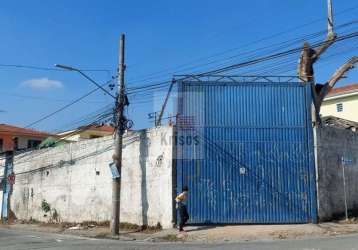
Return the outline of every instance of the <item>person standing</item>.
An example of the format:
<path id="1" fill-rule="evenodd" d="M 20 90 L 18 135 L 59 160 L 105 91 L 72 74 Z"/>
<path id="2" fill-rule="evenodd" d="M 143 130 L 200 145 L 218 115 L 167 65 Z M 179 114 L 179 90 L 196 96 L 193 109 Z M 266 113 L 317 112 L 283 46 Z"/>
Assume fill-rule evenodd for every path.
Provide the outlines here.
<path id="1" fill-rule="evenodd" d="M 188 191 L 189 191 L 187 186 L 184 186 L 181 193 L 175 198 L 176 204 L 177 202 L 177 207 L 179 211 L 180 219 L 179 228 L 179 232 L 183 232 L 184 230 L 183 228 L 188 220 L 189 220 L 189 215 L 187 211 L 187 207 L 186 204 L 188 195 Z"/>

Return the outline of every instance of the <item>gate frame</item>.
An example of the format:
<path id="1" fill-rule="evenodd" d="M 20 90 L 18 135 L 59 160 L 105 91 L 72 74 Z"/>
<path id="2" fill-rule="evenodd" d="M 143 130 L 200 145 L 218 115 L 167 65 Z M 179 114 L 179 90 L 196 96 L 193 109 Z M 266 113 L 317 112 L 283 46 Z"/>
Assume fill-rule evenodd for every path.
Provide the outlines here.
<path id="1" fill-rule="evenodd" d="M 305 82 L 297 76 L 275 76 L 271 75 L 263 76 L 251 76 L 229 75 L 175 75 L 171 84 L 177 84 L 178 99 L 176 103 L 176 119 L 178 118 L 180 109 L 182 106 L 180 102 L 183 100 L 182 89 L 183 84 L 199 84 L 197 83 L 213 84 L 217 83 L 230 85 L 231 84 L 253 84 L 251 83 L 260 84 L 286 84 L 284 83 L 295 84 L 305 86 L 305 94 L 306 114 L 305 118 L 306 130 L 306 138 L 308 158 L 308 169 L 309 173 L 308 182 L 308 192 L 310 196 L 308 209 L 310 214 L 310 219 L 306 223 L 318 224 L 318 207 L 319 205 L 317 197 L 318 187 L 316 154 L 315 143 L 316 139 L 314 130 L 316 129 L 315 124 L 313 124 L 312 117 L 314 110 L 313 95 L 313 91 L 312 87 L 314 83 L 310 82 Z M 173 156 L 173 197 L 175 197 L 177 193 L 181 193 L 182 183 L 178 181 L 177 152 L 177 147 L 176 143 L 173 143 L 173 153 L 175 153 L 175 160 Z M 173 206 L 173 225 L 177 224 L 178 216 L 175 206 Z M 174 132 L 178 132 L 177 124 L 174 127 Z M 243 223 L 234 223 L 238 225 Z M 307 87 L 308 84 L 311 87 Z"/>

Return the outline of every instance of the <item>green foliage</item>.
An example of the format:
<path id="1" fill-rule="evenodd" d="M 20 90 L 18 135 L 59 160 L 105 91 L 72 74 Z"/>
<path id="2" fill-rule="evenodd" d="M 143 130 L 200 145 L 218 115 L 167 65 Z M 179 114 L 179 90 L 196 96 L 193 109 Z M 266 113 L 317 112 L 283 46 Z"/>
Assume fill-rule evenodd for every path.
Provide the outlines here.
<path id="1" fill-rule="evenodd" d="M 46 213 L 51 211 L 51 207 L 49 203 L 44 199 L 43 201 L 42 199 L 41 206 L 42 210 Z"/>
<path id="2" fill-rule="evenodd" d="M 57 222 L 58 222 L 59 216 L 59 215 L 56 209 L 53 209 L 52 215 L 52 219 Z"/>

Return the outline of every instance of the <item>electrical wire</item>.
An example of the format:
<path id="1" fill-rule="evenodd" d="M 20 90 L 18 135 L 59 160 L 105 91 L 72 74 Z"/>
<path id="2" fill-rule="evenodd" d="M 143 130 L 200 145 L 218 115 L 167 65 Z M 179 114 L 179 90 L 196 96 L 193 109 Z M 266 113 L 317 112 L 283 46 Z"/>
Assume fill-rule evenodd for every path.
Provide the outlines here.
<path id="1" fill-rule="evenodd" d="M 205 60 L 206 61 L 208 59 L 217 57 L 231 52 L 237 50 L 257 44 L 261 42 L 269 40 L 286 34 L 308 26 L 318 22 L 321 21 L 326 20 L 326 18 L 321 18 L 314 20 L 302 25 L 297 26 L 284 31 L 279 32 L 275 34 L 262 38 L 235 48 L 228 49 L 224 51 L 216 53 L 212 55 L 205 57 L 177 66 L 173 68 L 168 68 L 163 70 L 146 75 L 144 76 L 146 77 L 161 74 L 159 73 L 167 72 L 173 74 L 178 74 L 174 70 L 185 67 L 196 62 Z M 353 6 L 350 8 L 348 8 L 334 14 L 336 15 L 334 16 L 338 16 L 355 10 L 358 9 L 358 6 Z M 135 81 L 143 81 L 143 79 L 138 79 Z M 171 69 L 174 71 L 170 72 L 172 70 Z M 334 28 L 337 29 L 337 27 Z"/>
<path id="2" fill-rule="evenodd" d="M 66 109 L 77 103 L 94 93 L 100 89 L 99 87 L 98 87 L 94 89 L 80 97 L 76 99 L 62 107 L 52 112 L 37 120 L 25 126 L 25 128 L 28 128 L 41 122 L 49 118 Z M 107 85 L 114 80 L 113 77 L 112 79 L 108 81 L 101 85 L 103 87 Z"/>
<path id="3" fill-rule="evenodd" d="M 223 68 L 213 70 L 202 73 L 195 73 L 199 75 L 213 74 L 230 70 L 240 67 L 248 66 L 267 60 L 274 59 L 274 56 L 284 56 L 287 54 L 299 53 L 303 49 L 300 47 L 296 48 L 290 50 L 292 51 L 286 51 L 282 52 L 281 51 L 282 55 L 278 54 L 272 54 L 268 56 L 265 58 L 252 59 L 248 61 L 239 64 L 235 64 L 223 67 Z M 126 93 L 131 94 L 139 92 L 143 90 L 155 90 L 162 89 L 166 87 L 167 87 L 168 83 L 171 83 L 171 80 L 166 80 L 161 82 L 150 84 L 143 85 L 130 88 L 129 87 Z M 337 38 L 337 42 L 348 39 L 350 35 L 356 36 L 356 33 L 353 32 L 353 33 Z M 358 23 L 358 21 L 357 20 L 344 24 L 339 27 L 346 27 L 350 25 Z M 323 42 L 316 43 L 312 47 L 317 47 L 325 43 Z M 317 32 L 310 36 L 312 37 L 317 37 Z M 294 39 L 292 40 L 298 40 L 296 39 L 298 38 Z M 281 45 L 282 47 L 282 42 Z"/>
<path id="4" fill-rule="evenodd" d="M 61 71 L 63 72 L 67 70 L 62 69 L 47 67 L 36 66 L 30 65 L 12 64 L 4 64 L 2 63 L 1 62 L 0 67 L 13 68 L 17 68 L 35 70 L 52 71 Z M 103 72 L 110 73 L 111 71 L 112 70 L 104 69 L 81 69 L 81 71 L 94 72 Z"/>

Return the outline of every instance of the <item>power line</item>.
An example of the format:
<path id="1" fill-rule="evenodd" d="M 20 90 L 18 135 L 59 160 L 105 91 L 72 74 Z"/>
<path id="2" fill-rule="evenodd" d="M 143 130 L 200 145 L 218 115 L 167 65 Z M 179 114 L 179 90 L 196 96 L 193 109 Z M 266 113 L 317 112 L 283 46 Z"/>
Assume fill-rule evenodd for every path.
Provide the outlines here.
<path id="1" fill-rule="evenodd" d="M 72 127 L 77 126 L 80 124 L 84 123 L 84 125 L 86 125 L 91 121 L 94 119 L 98 118 L 99 116 L 108 113 L 113 115 L 114 105 L 111 103 L 93 112 L 87 114 L 62 126 L 60 128 L 53 130 L 56 131 L 63 131 L 65 127 L 66 128 L 70 128 L 66 130 L 68 130 Z"/>
<path id="2" fill-rule="evenodd" d="M 27 128 L 39 123 L 51 117 L 64 110 L 77 103 L 94 93 L 100 89 L 101 88 L 97 87 L 84 95 L 78 98 L 66 105 L 52 112 L 37 120 L 25 126 L 25 128 Z M 102 85 L 100 86 L 103 87 L 107 85 L 114 80 L 113 78 Z"/>
<path id="3" fill-rule="evenodd" d="M 322 31 L 311 34 L 303 36 L 304 37 L 292 39 L 285 42 L 278 43 L 270 46 L 265 46 L 265 47 L 248 52 L 244 52 L 237 55 L 232 56 L 228 59 L 233 59 L 237 57 L 237 56 L 241 56 L 245 54 L 249 54 L 253 52 L 257 54 L 257 51 L 261 50 L 280 45 L 282 47 L 278 48 L 275 48 L 275 50 L 285 48 L 287 48 L 288 44 L 286 43 L 291 42 L 292 45 L 299 41 L 300 40 L 312 39 L 313 38 L 318 37 L 323 33 L 326 31 Z M 172 83 L 171 82 L 170 80 L 164 80 L 158 83 L 142 85 L 130 88 L 128 88 L 128 94 L 132 94 L 141 90 L 146 89 L 150 90 L 154 90 L 158 89 L 162 87 L 166 87 L 168 83 Z M 345 28 L 343 27 L 348 27 L 351 25 L 358 23 L 358 19 L 350 22 L 338 26 L 336 29 Z M 204 73 L 195 73 L 198 74 L 208 74 L 214 71 L 216 71 L 214 69 L 213 71 L 209 71 Z M 302 50 L 301 49 L 301 47 L 295 49 L 298 51 Z M 232 64 L 228 66 L 229 67 L 233 66 L 232 65 Z M 248 58 L 248 60 L 252 59 L 253 58 Z M 316 46 L 318 46 L 323 43 L 321 43 Z M 209 62 L 208 64 L 212 63 L 213 62 Z"/>
<path id="4" fill-rule="evenodd" d="M 292 49 L 286 51 L 273 54 L 244 62 L 235 64 L 225 67 L 199 74 L 202 75 L 216 74 L 229 71 L 233 69 L 239 68 L 255 64 L 273 59 L 285 56 L 299 52 L 301 52 L 302 48 L 303 47 L 300 47 Z M 346 36 L 338 37 L 335 41 L 335 43 L 349 39 L 358 36 L 358 32 L 353 32 L 353 33 L 345 35 Z M 325 41 L 323 42 L 317 43 L 311 46 L 314 47 L 318 47 L 326 43 Z"/>
<path id="5" fill-rule="evenodd" d="M 249 66 L 279 58 L 301 52 L 302 47 L 297 47 L 292 49 L 291 49 L 277 53 L 272 54 L 253 59 L 235 64 L 227 66 L 217 69 L 201 73 L 196 75 L 204 76 L 212 74 L 216 74 L 229 71 L 240 68 Z M 164 87 L 168 87 L 168 83 L 172 82 L 168 80 L 169 81 L 165 81 L 144 86 L 133 88 L 126 93 L 130 95 L 144 91 L 155 90 L 161 89 Z M 337 38 L 335 42 L 340 42 L 349 39 L 351 39 L 358 36 L 358 32 L 352 32 L 354 33 L 347 34 Z M 317 42 L 312 45 L 312 47 L 318 47 L 325 43 L 325 41 L 321 42 Z"/>
<path id="6" fill-rule="evenodd" d="M 47 67 L 38 66 L 30 65 L 12 64 L 2 64 L 1 62 L 0 67 L 13 68 L 29 69 L 34 70 L 52 71 L 60 71 L 62 72 L 67 70 L 62 69 Z M 81 69 L 82 71 L 95 72 L 103 72 L 110 73 L 111 71 L 112 70 L 104 69 Z"/>
<path id="7" fill-rule="evenodd" d="M 159 73 L 167 72 L 173 74 L 179 73 L 177 72 L 169 72 L 173 69 L 174 70 L 180 68 L 186 67 L 191 64 L 193 64 L 196 62 L 205 60 L 219 56 L 229 53 L 236 50 L 251 46 L 251 45 L 259 43 L 273 38 L 278 37 L 291 32 L 302 28 L 311 25 L 320 21 L 326 20 L 326 18 L 320 18 L 315 20 L 314 20 L 305 24 L 294 27 L 287 30 L 283 31 L 277 33 L 257 40 L 243 45 L 242 46 L 229 49 L 222 52 L 219 52 L 212 55 L 195 60 L 192 61 L 178 66 L 173 68 L 168 68 L 163 70 L 146 75 L 144 76 L 148 77 L 148 76 L 152 79 L 154 79 L 150 76 L 161 74 Z M 351 11 L 358 9 L 358 4 L 357 6 L 353 6 L 350 8 L 345 9 L 339 12 L 335 13 L 335 17 Z M 141 81 L 144 79 L 139 79 L 135 81 Z"/>
<path id="8" fill-rule="evenodd" d="M 108 114 L 103 114 L 99 117 L 98 117 L 93 121 L 89 124 L 87 124 L 81 128 L 77 129 L 71 133 L 70 133 L 66 135 L 60 139 L 57 140 L 56 143 L 63 142 L 67 141 L 67 139 L 75 135 L 80 134 L 91 129 L 91 127 L 106 118 L 113 115 L 113 113 L 106 113 Z M 18 160 L 23 158 L 26 157 L 25 153 L 34 151 L 32 150 L 34 149 L 27 149 L 23 150 L 15 151 L 13 152 L 18 155 L 20 154 L 24 154 L 24 155 L 16 159 Z M 46 151 L 40 152 L 41 153 L 36 156 L 42 155 L 52 149 L 50 148 L 49 147 Z"/>
<path id="9" fill-rule="evenodd" d="M 69 102 L 72 100 L 66 99 L 62 99 L 50 98 L 38 96 L 34 96 L 24 95 L 14 93 L 4 92 L 0 92 L 0 94 L 4 95 L 5 96 L 11 96 L 16 98 L 25 99 L 36 100 L 50 102 Z M 93 100 L 92 102 L 91 100 L 86 102 L 93 103 L 102 103 L 105 101 L 97 101 Z"/>
<path id="10" fill-rule="evenodd" d="M 298 52 L 295 54 L 289 55 L 286 59 L 284 56 L 283 60 L 277 60 L 279 59 L 272 60 L 273 62 L 270 61 L 270 64 L 265 64 L 265 63 L 261 66 L 260 67 L 256 67 L 247 71 L 241 72 L 239 73 L 243 75 L 248 75 L 257 74 L 261 71 L 271 73 L 271 69 L 273 68 L 277 68 L 277 66 L 282 67 L 280 68 L 295 67 L 297 68 L 297 56 Z M 346 50 L 348 46 L 346 44 L 340 43 L 341 44 L 336 44 L 329 50 L 332 51 L 337 50 L 337 48 L 343 48 L 342 52 L 350 52 Z M 331 57 L 331 53 L 329 52 L 322 56 L 322 57 L 319 62 L 324 61 L 325 61 L 326 58 Z M 337 55 L 341 54 L 337 51 Z M 355 47 L 351 48 L 355 50 Z"/>

